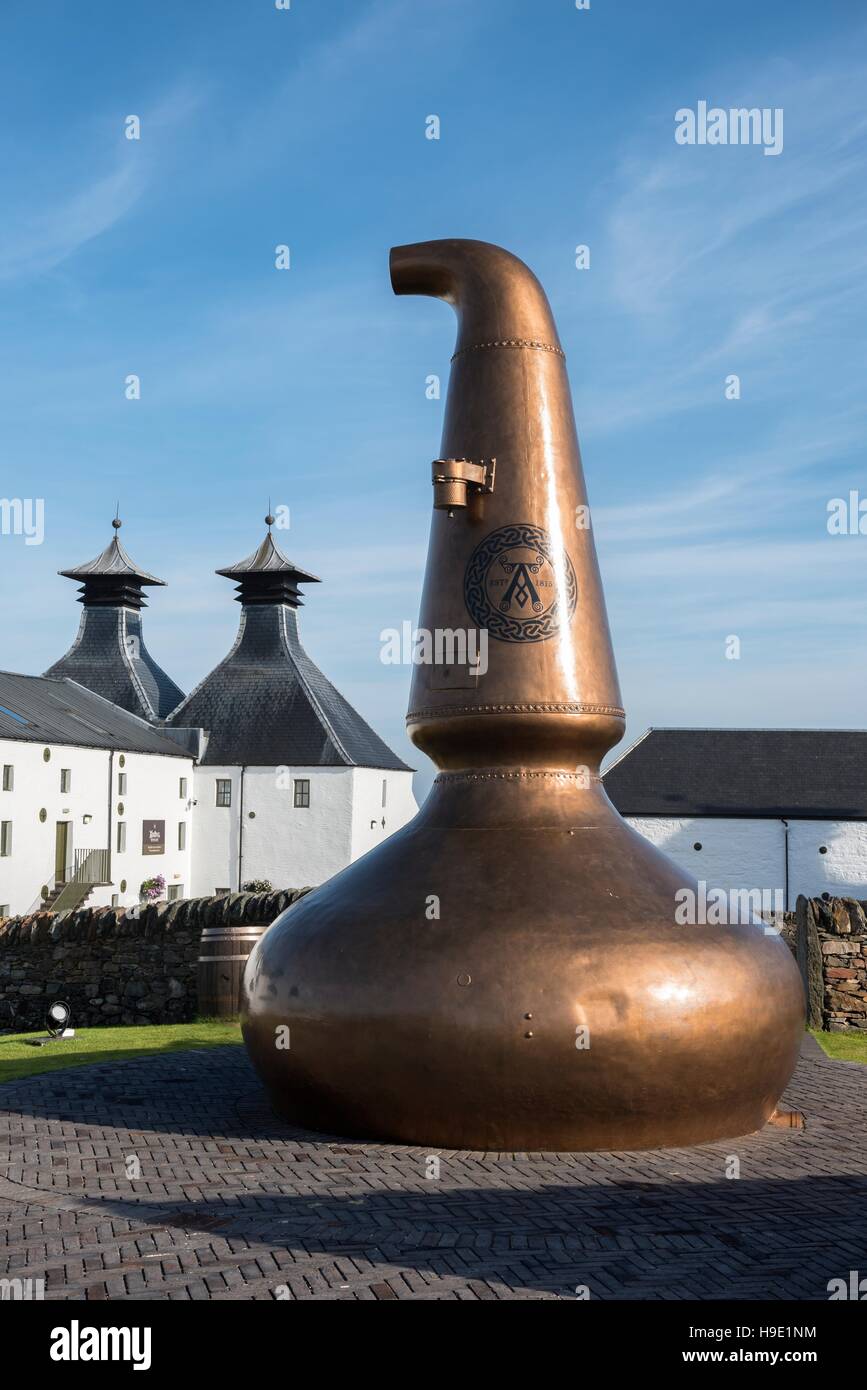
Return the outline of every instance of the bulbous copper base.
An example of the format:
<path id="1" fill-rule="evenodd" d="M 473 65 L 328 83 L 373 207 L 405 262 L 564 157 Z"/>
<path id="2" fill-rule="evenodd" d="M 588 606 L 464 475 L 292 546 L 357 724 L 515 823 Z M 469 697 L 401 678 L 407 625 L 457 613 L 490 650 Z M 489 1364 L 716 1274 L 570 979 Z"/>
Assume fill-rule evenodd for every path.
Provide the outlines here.
<path id="1" fill-rule="evenodd" d="M 491 1150 L 636 1149 L 693 1144 L 752 1132 L 766 1123 L 794 1069 L 804 1025 L 804 997 L 799 973 L 785 943 L 760 925 L 677 925 L 676 893 L 695 882 L 619 818 L 596 779 L 589 788 L 565 771 L 497 770 L 442 774 L 414 822 L 295 905 L 273 924 L 249 957 L 244 986 L 243 1035 L 277 1111 L 296 1124 L 330 1133 L 440 1147 Z"/>

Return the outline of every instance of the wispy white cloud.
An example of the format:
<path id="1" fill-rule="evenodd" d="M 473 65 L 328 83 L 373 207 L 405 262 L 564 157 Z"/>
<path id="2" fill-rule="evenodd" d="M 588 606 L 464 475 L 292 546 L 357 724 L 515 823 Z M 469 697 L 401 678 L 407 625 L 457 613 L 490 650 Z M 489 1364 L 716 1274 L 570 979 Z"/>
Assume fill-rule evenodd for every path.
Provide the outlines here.
<path id="1" fill-rule="evenodd" d="M 140 113 L 145 137 L 140 141 L 125 139 L 121 115 L 106 113 L 98 124 L 91 113 L 86 121 L 59 132 L 48 154 L 54 165 L 51 176 L 21 187 L 7 182 L 4 192 L 4 215 L 0 229 L 0 283 L 48 274 L 74 257 L 78 251 L 120 223 L 142 199 L 171 134 L 204 102 L 206 87 L 186 79 L 178 82 Z M 40 168 L 45 176 L 47 161 L 44 145 L 40 152 Z M 92 172 L 102 164 L 103 172 Z"/>

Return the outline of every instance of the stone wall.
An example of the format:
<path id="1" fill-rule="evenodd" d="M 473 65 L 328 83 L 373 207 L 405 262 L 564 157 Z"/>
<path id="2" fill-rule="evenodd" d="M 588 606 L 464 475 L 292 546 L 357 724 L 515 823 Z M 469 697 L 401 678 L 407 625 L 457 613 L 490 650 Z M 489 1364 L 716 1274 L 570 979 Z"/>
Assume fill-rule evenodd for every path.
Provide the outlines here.
<path id="1" fill-rule="evenodd" d="M 131 909 L 89 908 L 58 915 L 43 913 L 0 921 L 0 1030 L 27 1031 L 44 1027 L 47 1004 L 59 998 L 70 1005 L 73 1027 L 116 1024 L 152 1024 L 191 1021 L 198 1015 L 197 972 L 202 927 L 244 923 L 267 925 L 308 889 L 192 899 Z"/>
<path id="2" fill-rule="evenodd" d="M 836 1032 L 867 1029 L 867 902 L 846 898 L 807 898 L 800 895 L 796 904 L 796 954 L 807 994 L 809 1026 Z"/>

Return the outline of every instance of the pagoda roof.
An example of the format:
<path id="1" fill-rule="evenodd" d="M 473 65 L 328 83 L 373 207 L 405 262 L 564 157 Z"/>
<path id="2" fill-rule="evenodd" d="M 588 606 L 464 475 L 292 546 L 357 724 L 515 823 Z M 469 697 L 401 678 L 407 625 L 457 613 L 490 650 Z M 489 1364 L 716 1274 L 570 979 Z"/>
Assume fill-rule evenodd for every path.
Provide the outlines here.
<path id="1" fill-rule="evenodd" d="M 222 576 L 240 579 L 248 575 L 281 573 L 294 575 L 298 582 L 321 582 L 318 577 L 305 571 L 290 561 L 277 544 L 270 529 L 256 550 L 242 560 L 232 565 L 217 570 L 216 573 Z"/>
<path id="2" fill-rule="evenodd" d="M 164 586 L 165 582 L 137 566 L 131 558 L 116 534 L 107 546 L 97 557 L 74 568 L 58 571 L 61 576 L 84 582 L 94 579 L 106 578 L 110 579 L 121 578 L 132 580 L 141 585 Z"/>
<path id="3" fill-rule="evenodd" d="M 296 608 L 303 603 L 298 589 L 299 584 L 322 582 L 317 577 L 294 564 L 283 552 L 274 539 L 271 530 L 274 518 L 269 514 L 266 518 L 268 532 L 256 550 L 239 562 L 217 570 L 217 574 L 237 581 L 236 599 L 244 605 L 282 603 Z"/>

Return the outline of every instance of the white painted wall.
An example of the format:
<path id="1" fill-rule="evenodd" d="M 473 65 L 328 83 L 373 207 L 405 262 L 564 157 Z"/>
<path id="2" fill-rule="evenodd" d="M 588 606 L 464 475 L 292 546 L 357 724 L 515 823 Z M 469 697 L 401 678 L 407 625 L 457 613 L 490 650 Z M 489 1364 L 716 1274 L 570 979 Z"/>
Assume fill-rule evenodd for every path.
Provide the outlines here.
<path id="1" fill-rule="evenodd" d="M 94 905 L 108 904 L 114 892 L 123 906 L 137 902 L 141 880 L 158 872 L 188 891 L 192 849 L 192 824 L 188 824 L 186 850 L 177 850 L 177 820 L 191 817 L 178 796 L 179 777 L 186 776 L 192 789 L 192 759 L 126 752 L 124 769 L 119 768 L 119 752 L 0 739 L 0 765 L 11 764 L 14 769 L 14 790 L 0 793 L 0 820 L 12 821 L 12 856 L 0 858 L 0 906 L 8 905 L 12 914 L 31 909 L 42 885 L 53 882 L 56 822 L 63 819 L 71 822 L 69 859 L 76 849 L 111 849 L 112 884 L 95 890 L 88 902 Z M 142 820 L 163 818 L 166 822 L 166 852 L 162 855 L 142 856 Z M 116 850 L 115 828 L 121 799 L 127 828 L 127 852 L 119 855 Z M 61 768 L 71 771 L 70 793 L 60 792 Z M 127 795 L 119 797 L 117 777 L 122 770 L 127 776 Z M 127 891 L 120 893 L 120 880 L 126 879 Z M 38 817 L 43 807 L 47 813 L 44 823 Z M 47 762 L 43 756 L 46 747 L 51 755 Z"/>
<path id="2" fill-rule="evenodd" d="M 238 890 L 238 837 L 240 769 L 211 766 L 197 766 L 194 771 L 192 816 L 196 853 L 193 863 L 191 895 L 195 897 L 211 895 L 218 889 Z M 230 780 L 232 784 L 231 807 L 219 807 L 214 803 L 217 778 Z"/>
<path id="3" fill-rule="evenodd" d="M 195 770 L 195 849 L 193 875 L 193 895 L 212 894 L 217 887 L 237 890 L 239 884 L 252 879 L 267 879 L 277 888 L 295 888 L 322 883 L 406 823 L 416 813 L 411 773 L 352 768 L 253 767 L 243 770 L 243 807 L 241 806 L 241 769 L 234 767 L 200 766 Z M 294 806 L 294 781 L 302 778 L 310 781 L 310 808 Z M 232 783 L 232 806 L 216 806 L 216 780 L 227 779 Z M 386 806 L 382 806 L 382 780 L 387 781 Z M 239 873 L 239 840 L 243 848 Z"/>
<path id="4" fill-rule="evenodd" d="M 706 882 L 709 887 L 726 889 L 784 890 L 786 881 L 785 846 L 785 827 L 780 820 L 762 819 L 645 817 L 625 817 L 630 824 L 695 878 Z M 701 845 L 700 851 L 693 848 L 696 843 Z"/>
<path id="5" fill-rule="evenodd" d="M 14 767 L 14 790 L 0 792 L 0 821 L 12 821 L 12 852 L 10 857 L 0 857 L 0 906 L 9 904 L 10 913 L 24 912 L 33 905 L 43 884 L 50 884 L 54 878 L 56 821 L 71 821 L 69 857 L 78 849 L 105 847 L 108 810 L 108 754 L 103 750 L 82 749 L 0 739 L 0 764 Z M 71 769 L 71 792 L 60 794 L 61 768 Z M 47 819 L 40 823 L 39 812 L 44 807 Z M 46 746 L 51 756 L 47 763 L 43 755 Z M 92 816 L 90 824 L 83 822 L 86 815 Z"/>
<path id="6" fill-rule="evenodd" d="M 826 891 L 833 895 L 867 898 L 867 822 L 788 820 L 788 849 L 786 845 L 786 824 L 780 819 L 626 817 L 628 823 L 699 880 L 703 879 L 709 887 L 783 890 L 786 882 L 786 857 L 788 853 L 788 908 L 793 909 L 798 895 L 817 896 Z M 702 845 L 700 852 L 694 849 L 695 842 Z"/>
<path id="7" fill-rule="evenodd" d="M 139 901 L 139 889 L 143 880 L 161 873 L 166 881 L 166 891 L 171 887 L 179 888 L 181 897 L 189 897 L 192 874 L 194 833 L 191 802 L 193 794 L 193 763 L 191 758 L 131 753 L 125 753 L 125 768 L 119 768 L 119 756 L 116 752 L 113 760 L 112 815 L 111 838 L 113 887 L 96 891 L 89 901 L 94 904 L 109 904 L 113 892 L 118 893 L 120 906 L 129 906 Z M 142 850 L 142 824 L 145 819 L 165 820 L 165 850 L 163 854 L 145 855 Z M 116 822 L 121 819 L 127 824 L 127 850 L 120 853 L 116 851 Z M 178 825 L 181 820 L 187 823 L 185 850 L 178 849 Z M 127 775 L 126 794 L 121 796 L 118 791 L 118 775 L 122 772 Z M 180 797 L 180 778 L 187 780 L 187 800 Z M 120 892 L 119 883 L 126 880 L 126 891 Z M 119 808 L 122 803 L 124 810 L 121 817 Z"/>
<path id="8" fill-rule="evenodd" d="M 351 859 L 356 859 L 376 847 L 416 815 L 418 808 L 413 793 L 411 772 L 355 768 L 353 775 L 354 783 L 351 850 Z"/>
<path id="9" fill-rule="evenodd" d="M 850 896 L 859 899 L 867 898 L 867 824 L 862 822 L 792 820 L 789 825 L 790 900 L 793 906 L 798 894 L 817 896 L 826 891 L 835 896 Z"/>

